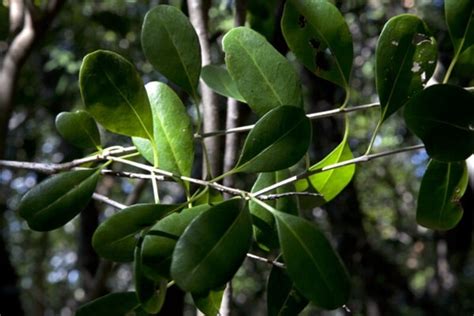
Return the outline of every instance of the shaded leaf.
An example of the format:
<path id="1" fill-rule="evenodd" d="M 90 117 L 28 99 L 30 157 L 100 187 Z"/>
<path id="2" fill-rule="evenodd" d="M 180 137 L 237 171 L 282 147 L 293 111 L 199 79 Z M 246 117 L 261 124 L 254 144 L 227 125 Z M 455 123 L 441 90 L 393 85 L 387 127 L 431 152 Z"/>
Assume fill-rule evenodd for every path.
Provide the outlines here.
<path id="1" fill-rule="evenodd" d="M 18 208 L 20 216 L 25 219 L 32 230 L 43 231 L 49 231 L 61 227 L 71 220 L 85 208 L 89 202 L 94 192 L 101 171 L 97 169 L 90 169 L 88 170 L 77 170 L 65 172 L 51 177 L 40 183 L 25 194 L 21 200 Z"/>
<path id="2" fill-rule="evenodd" d="M 455 227 L 461 219 L 463 214 L 463 209 L 460 200 L 466 190 L 468 182 L 468 170 L 465 162 L 444 163 L 431 160 L 423 177 L 418 198 L 416 218 L 418 224 L 432 229 L 447 230 Z"/>
<path id="3" fill-rule="evenodd" d="M 213 90 L 218 93 L 226 97 L 232 98 L 244 103 L 246 102 L 238 90 L 237 86 L 225 67 L 218 66 L 214 65 L 208 65 L 202 68 L 201 77 L 206 84 Z"/>
<path id="4" fill-rule="evenodd" d="M 201 312 L 207 316 L 215 316 L 219 315 L 219 312 L 225 288 L 218 290 L 213 290 L 206 293 L 192 293 L 192 297 L 195 305 Z"/>
<path id="5" fill-rule="evenodd" d="M 302 296 L 294 286 L 293 282 L 284 269 L 274 266 L 272 266 L 267 285 L 267 308 L 269 316 L 289 316 L 298 315 L 308 304 L 308 300 Z"/>
<path id="6" fill-rule="evenodd" d="M 316 305 L 326 309 L 334 309 L 339 307 L 346 303 L 349 297 L 350 291 L 350 280 L 346 270 L 341 260 L 324 235 L 312 224 L 306 220 L 296 216 L 276 211 L 274 211 L 281 248 L 285 264 L 289 275 L 294 282 L 295 287 L 308 299 Z"/>
<path id="7" fill-rule="evenodd" d="M 75 112 L 62 112 L 57 115 L 55 121 L 56 127 L 59 133 L 65 140 L 78 147 L 83 148 L 100 148 L 101 144 L 100 135 L 96 124 L 93 118 L 86 111 L 77 111 Z"/>
<path id="8" fill-rule="evenodd" d="M 302 97 L 301 86 L 296 72 L 288 60 L 272 47 L 263 36 L 247 27 L 239 27 L 233 29 L 226 34 L 223 40 L 223 48 L 226 55 L 225 59 L 228 71 L 236 84 L 240 93 L 254 112 L 261 116 L 278 106 L 287 105 L 301 107 L 302 103 Z"/>
<path id="9" fill-rule="evenodd" d="M 376 84 L 382 110 L 382 115 L 381 119 L 384 120 L 399 109 L 411 98 L 423 89 L 423 85 L 430 79 L 435 69 L 437 57 L 437 51 L 436 42 L 430 33 L 425 23 L 419 18 L 413 15 L 407 14 L 403 14 L 392 18 L 387 22 L 383 29 L 378 41 L 376 51 Z"/>
<path id="10" fill-rule="evenodd" d="M 254 236 L 256 241 L 264 250 L 268 250 L 280 247 L 279 246 L 274 217 L 271 213 L 253 201 L 249 201 L 249 209 L 251 213 L 254 231 Z M 251 192 L 256 192 L 267 187 L 287 178 L 291 175 L 288 169 L 279 171 L 259 174 L 257 179 L 252 187 Z M 265 202 L 278 210 L 287 213 L 297 215 L 298 211 L 297 200 L 291 196 L 267 201 Z M 276 192 L 269 192 L 269 194 L 274 193 L 280 194 L 287 192 L 294 192 L 295 190 L 293 185 L 288 185 L 276 189 Z"/>
<path id="11" fill-rule="evenodd" d="M 140 305 L 137 299 L 135 292 L 123 292 L 119 293 L 111 293 L 104 296 L 98 298 L 92 301 L 81 306 L 76 312 L 76 316 L 123 316 L 127 314 L 136 308 Z"/>
<path id="12" fill-rule="evenodd" d="M 192 208 L 185 209 L 178 213 L 174 213 L 167 216 L 156 223 L 147 233 L 144 238 L 142 246 L 142 267 L 144 272 L 148 277 L 153 279 L 170 278 L 170 268 L 173 251 L 177 241 L 191 221 L 201 214 L 209 209 L 210 205 L 200 205 Z"/>
<path id="13" fill-rule="evenodd" d="M 211 208 L 193 220 L 178 240 L 173 255 L 171 266 L 171 275 L 179 287 L 188 292 L 202 293 L 222 286 L 232 278 L 245 258 L 247 252 L 251 246 L 252 232 L 250 215 L 247 208 L 242 208 L 238 199 L 233 199 L 221 203 Z"/>
<path id="14" fill-rule="evenodd" d="M 147 13 L 144 19 L 141 35 L 141 41 L 144 53 L 147 58 L 154 67 L 163 75 L 173 82 L 181 87 L 193 97 L 197 97 L 196 91 L 199 80 L 201 68 L 201 55 L 198 37 L 194 29 L 188 19 L 180 10 L 173 6 L 167 5 L 158 5 Z"/>
<path id="15" fill-rule="evenodd" d="M 456 56 L 466 50 L 474 44 L 474 16 L 473 12 L 474 8 L 474 2 L 471 0 L 444 0 L 445 8 L 446 21 L 451 39 L 452 40 Z"/>
<path id="16" fill-rule="evenodd" d="M 433 85 L 424 90 L 414 98 L 406 105 L 405 112 L 405 121 L 411 131 L 421 138 L 426 148 L 428 155 L 434 159 L 447 162 L 466 160 L 474 151 L 474 95 L 457 86 L 449 85 Z"/>
<path id="17" fill-rule="evenodd" d="M 147 204 L 136 204 L 120 211 L 101 223 L 94 233 L 92 241 L 92 245 L 96 252 L 102 257 L 113 261 L 122 262 L 132 261 L 137 240 L 136 235 L 145 228 L 154 225 L 160 219 L 181 208 L 181 205 Z"/>
<path id="18" fill-rule="evenodd" d="M 352 68 L 353 56 L 353 50 L 352 37 L 348 26 L 339 10 L 333 4 L 326 0 L 292 0 L 286 2 L 281 23 L 283 34 L 288 45 L 292 51 L 303 64 L 307 68 L 318 76 L 339 85 L 345 89 L 348 94 L 349 88 L 349 81 Z"/>
<path id="19" fill-rule="evenodd" d="M 132 64 L 121 56 L 113 52 L 101 50 L 88 54 L 84 59 L 80 71 L 79 77 L 79 82 L 83 101 L 87 110 L 99 123 L 112 132 L 129 136 L 134 136 L 152 139 L 153 131 L 152 115 L 150 105 L 142 81 L 137 72 Z"/>
<path id="20" fill-rule="evenodd" d="M 305 154 L 309 146 L 311 135 L 311 124 L 309 120 L 302 109 L 291 106 L 281 106 L 269 112 L 260 119 L 248 135 L 245 141 L 243 149 L 238 162 L 234 170 L 238 172 L 263 172 L 279 170 L 287 168 L 298 162 Z"/>
<path id="21" fill-rule="evenodd" d="M 166 170 L 178 175 L 190 176 L 194 157 L 193 133 L 190 119 L 182 102 L 173 90 L 165 84 L 158 82 L 150 82 L 145 86 L 151 105 L 153 117 L 155 143 L 158 150 L 158 163 L 156 167 Z M 150 162 L 154 163 L 153 151 L 150 142 L 146 139 L 140 139 L 134 138 L 133 141 L 140 153 Z"/>

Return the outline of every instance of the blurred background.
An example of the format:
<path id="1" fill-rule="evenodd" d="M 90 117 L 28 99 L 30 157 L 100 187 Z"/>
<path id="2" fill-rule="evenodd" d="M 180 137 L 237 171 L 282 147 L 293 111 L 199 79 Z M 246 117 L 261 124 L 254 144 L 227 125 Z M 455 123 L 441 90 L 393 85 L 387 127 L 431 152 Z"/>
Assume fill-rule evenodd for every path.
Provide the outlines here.
<path id="1" fill-rule="evenodd" d="M 358 166 L 355 178 L 339 197 L 322 207 L 305 211 L 304 216 L 318 223 L 332 240 L 352 276 L 353 290 L 348 306 L 354 315 L 472 315 L 474 311 L 474 252 L 472 247 L 473 233 L 473 190 L 469 187 L 463 200 L 465 215 L 459 225 L 449 232 L 433 232 L 417 225 L 415 220 L 416 196 L 428 160 L 423 150 L 383 158 Z M 188 13 L 186 1 L 87 0 L 83 1 L 67 1 L 44 21 L 44 26 L 21 65 L 10 111 L 3 112 L 4 138 L 0 154 L 10 160 L 61 163 L 89 154 L 66 144 L 55 130 L 54 119 L 58 113 L 82 108 L 78 84 L 78 74 L 83 56 L 97 49 L 107 49 L 120 53 L 135 64 L 145 83 L 152 80 L 164 80 L 146 60 L 140 46 L 140 29 L 143 18 L 148 10 L 158 4 L 169 3 Z M 92 234 L 99 222 L 116 211 L 94 200 L 80 216 L 62 228 L 48 233 L 32 232 L 18 215 L 16 207 L 22 195 L 46 176 L 38 173 L 22 170 L 0 169 L 0 315 L 72 315 L 79 305 L 108 292 L 132 289 L 132 273 L 129 265 L 106 262 L 97 257 L 90 243 Z M 445 24 L 442 0 L 339 0 L 334 2 L 343 13 L 354 39 L 354 67 L 351 84 L 353 90 L 350 105 L 355 105 L 377 102 L 374 75 L 374 56 L 377 39 L 385 22 L 391 17 L 403 13 L 413 13 L 425 19 L 439 44 L 439 67 L 441 75 L 452 57 L 452 48 Z M 338 87 L 311 74 L 302 67 L 288 51 L 279 26 L 284 0 L 247 0 L 246 24 L 264 35 L 282 54 L 287 55 L 301 75 L 305 91 L 305 105 L 308 113 L 336 108 L 344 99 L 343 91 Z M 233 281 L 232 315 L 265 315 L 265 289 L 269 267 L 263 263 L 246 260 Z M 207 0 L 209 37 L 213 64 L 223 64 L 221 38 L 234 24 L 234 0 Z M 314 136 L 311 151 L 312 161 L 320 160 L 342 140 L 343 127 L 342 116 L 313 121 Z M 151 188 L 136 180 L 104 177 L 96 191 L 123 203 L 127 201 L 148 201 L 152 199 Z M 363 154 L 380 113 L 376 107 L 369 110 L 350 114 L 350 144 L 355 156 Z M 421 142 L 409 132 L 398 113 L 386 122 L 376 140 L 374 150 L 378 151 L 416 144 Z M 8 9 L 16 2 L 2 0 L 0 4 L 0 64 L 4 60 L 16 32 L 10 30 Z M 196 311 L 191 304 L 191 300 L 177 289 L 173 289 L 162 315 L 194 315 Z M 464 86 L 474 86 L 474 63 L 461 58 L 452 77 L 452 82 Z M 309 305 L 301 315 L 349 315 L 345 310 L 323 311 Z M 103 137 L 108 145 L 130 143 L 129 139 L 104 133 Z M 236 186 L 249 190 L 255 178 L 242 176 L 236 179 Z M 165 203 L 177 199 L 173 185 L 163 185 Z M 225 127 L 226 99 L 219 97 L 220 125 Z M 242 105 L 242 124 L 252 123 L 256 118 Z M 46 10 L 50 1 L 24 1 L 40 10 Z"/>

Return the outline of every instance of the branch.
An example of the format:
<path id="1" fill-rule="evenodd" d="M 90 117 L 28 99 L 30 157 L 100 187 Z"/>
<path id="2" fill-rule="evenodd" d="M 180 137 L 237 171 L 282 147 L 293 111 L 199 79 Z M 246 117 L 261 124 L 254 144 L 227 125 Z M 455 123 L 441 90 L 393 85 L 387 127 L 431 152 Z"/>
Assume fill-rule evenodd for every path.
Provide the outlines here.
<path id="1" fill-rule="evenodd" d="M 265 258 L 249 253 L 247 253 L 247 257 L 263 262 L 268 263 L 277 267 L 285 269 L 286 268 L 284 264 L 275 260 L 270 260 L 272 259 Z"/>
<path id="2" fill-rule="evenodd" d="M 124 209 L 128 206 L 124 204 L 123 204 L 109 198 L 108 197 L 98 193 L 93 193 L 92 199 L 102 202 L 111 206 L 118 209 Z"/>

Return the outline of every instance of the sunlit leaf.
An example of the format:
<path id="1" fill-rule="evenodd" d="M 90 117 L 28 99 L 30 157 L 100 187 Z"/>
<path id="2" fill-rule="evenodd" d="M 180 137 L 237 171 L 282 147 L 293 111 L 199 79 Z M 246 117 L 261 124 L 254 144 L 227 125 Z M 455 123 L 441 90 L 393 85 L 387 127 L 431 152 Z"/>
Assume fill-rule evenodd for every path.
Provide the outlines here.
<path id="1" fill-rule="evenodd" d="M 452 40 L 456 56 L 466 50 L 474 44 L 474 2 L 471 0 L 444 0 L 445 8 L 446 21 L 451 39 Z"/>
<path id="2" fill-rule="evenodd" d="M 461 197 L 463 196 L 468 184 L 468 170 L 465 162 L 460 162 L 444 163 L 431 160 L 422 180 L 418 198 L 417 211 L 416 215 L 417 223 L 428 228 L 442 230 L 447 230 L 456 226 L 461 219 L 463 214 L 463 209 L 460 202 Z"/>
<path id="3" fill-rule="evenodd" d="M 187 18 L 180 10 L 173 6 L 167 5 L 158 5 L 147 13 L 144 19 L 141 35 L 141 42 L 145 55 L 152 65 L 163 75 L 173 82 L 181 87 L 193 97 L 197 97 L 196 91 L 199 80 L 201 68 L 201 55 L 199 41 L 196 32 Z"/>
<path id="4" fill-rule="evenodd" d="M 474 95 L 457 86 L 449 85 L 433 85 L 424 90 L 409 102 L 405 108 L 405 120 L 410 130 L 418 136 L 423 142 L 430 157 L 437 160 L 448 162 L 466 160 L 474 151 Z"/>
<path id="5" fill-rule="evenodd" d="M 232 278 L 245 258 L 251 244 L 252 235 L 251 220 L 248 208 L 242 207 L 239 199 L 233 199 L 221 203 L 213 207 L 196 218 L 188 227 L 178 240 L 173 255 L 171 267 L 171 276 L 179 287 L 188 292 L 202 293 L 222 286 Z"/>
<path id="6" fill-rule="evenodd" d="M 85 208 L 89 202 L 93 194 L 101 171 L 97 169 L 90 169 L 88 170 L 77 170 L 65 172 L 51 177 L 34 187 L 23 196 L 18 207 L 20 216 L 26 220 L 31 229 L 39 231 L 49 231 L 61 227 L 71 220 Z"/>
<path id="7" fill-rule="evenodd" d="M 430 79 L 435 69 L 437 58 L 437 46 L 426 25 L 421 19 L 416 16 L 408 14 L 404 14 L 391 18 L 385 25 L 379 38 L 376 50 L 376 84 L 382 110 L 382 120 L 384 120 L 399 109 L 411 98 L 423 89 L 423 85 Z"/>
<path id="8" fill-rule="evenodd" d="M 100 148 L 101 144 L 100 135 L 96 124 L 93 118 L 85 111 L 78 111 L 74 112 L 62 112 L 57 115 L 55 122 L 57 130 L 65 140 L 78 147 L 83 148 Z"/>
<path id="9" fill-rule="evenodd" d="M 324 235 L 311 223 L 306 220 L 296 216 L 276 211 L 274 211 L 281 248 L 287 271 L 295 286 L 305 297 L 318 306 L 327 309 L 334 309 L 339 307 L 346 303 L 349 297 L 350 291 L 350 279 L 344 266 L 341 260 Z"/>
<path id="10" fill-rule="evenodd" d="M 158 82 L 151 82 L 146 85 L 146 89 L 152 109 L 154 129 L 154 138 L 158 152 L 158 168 L 169 171 L 177 175 L 190 176 L 194 157 L 193 132 L 190 119 L 182 102 L 175 92 L 165 84 Z M 154 164 L 153 152 L 150 142 L 146 139 L 140 139 L 134 138 L 133 140 L 139 152 L 146 157 L 147 160 Z"/>
<path id="11" fill-rule="evenodd" d="M 142 81 L 133 65 L 124 58 L 114 52 L 99 50 L 85 56 L 80 70 L 79 81 L 83 101 L 88 112 L 103 126 L 110 131 L 128 136 L 134 136 L 152 139 L 153 131 L 152 115 L 150 105 Z"/>
<path id="12" fill-rule="evenodd" d="M 330 81 L 343 87 L 348 91 L 353 59 L 353 52 L 352 37 L 348 26 L 339 10 L 333 4 L 326 0 L 292 0 L 286 2 L 281 23 L 283 34 L 288 45 L 297 58 L 311 71 L 320 77 Z"/>
<path id="13" fill-rule="evenodd" d="M 104 296 L 98 298 L 92 301 L 81 306 L 76 312 L 76 316 L 110 316 L 125 315 L 130 312 L 137 308 L 140 304 L 137 299 L 135 292 L 122 292 L 120 293 L 111 293 Z"/>
<path id="14" fill-rule="evenodd" d="M 239 27 L 233 29 L 226 34 L 223 40 L 223 48 L 226 55 L 225 59 L 228 71 L 236 84 L 240 93 L 254 112 L 261 116 L 278 106 L 284 105 L 288 105 L 300 107 L 302 104 L 301 86 L 296 72 L 288 60 L 272 47 L 263 36 L 249 28 L 245 27 Z"/>
<path id="15" fill-rule="evenodd" d="M 155 224 L 160 219 L 181 208 L 181 205 L 147 204 L 136 204 L 120 211 L 101 223 L 93 235 L 92 244 L 96 252 L 102 257 L 113 261 L 122 262 L 132 261 L 137 240 L 136 235 L 142 230 Z"/>
<path id="16" fill-rule="evenodd" d="M 311 135 L 311 125 L 309 120 L 302 109 L 291 106 L 281 106 L 269 112 L 260 119 L 248 135 L 245 141 L 243 149 L 238 162 L 234 170 L 240 172 L 265 172 L 279 170 L 287 168 L 298 162 L 305 154 L 309 146 Z"/>
<path id="17" fill-rule="evenodd" d="M 246 102 L 238 90 L 237 85 L 224 67 L 212 65 L 208 65 L 202 68 L 201 77 L 206 84 L 213 90 L 218 93 L 226 97 L 229 97 L 245 103 Z"/>

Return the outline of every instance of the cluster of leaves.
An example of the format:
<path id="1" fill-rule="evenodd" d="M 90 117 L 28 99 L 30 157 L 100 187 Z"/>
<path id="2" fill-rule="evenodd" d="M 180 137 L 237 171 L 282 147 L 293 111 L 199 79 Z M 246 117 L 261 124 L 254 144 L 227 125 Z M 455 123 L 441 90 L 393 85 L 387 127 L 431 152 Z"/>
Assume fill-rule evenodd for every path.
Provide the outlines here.
<path id="1" fill-rule="evenodd" d="M 138 204 L 127 207 L 104 221 L 94 233 L 93 247 L 101 257 L 117 262 L 133 262 L 135 291 L 107 295 L 81 307 L 77 315 L 125 314 L 131 311 L 157 313 L 161 309 L 170 281 L 191 294 L 196 306 L 208 315 L 217 315 L 224 287 L 241 265 L 254 241 L 263 251 L 281 251 L 280 264 L 274 265 L 268 279 L 268 310 L 270 315 L 297 314 L 310 302 L 324 309 L 334 309 L 346 304 L 350 294 L 350 279 L 342 262 L 323 233 L 315 225 L 297 215 L 300 207 L 322 205 L 337 196 L 351 180 L 355 171 L 355 165 L 347 165 L 322 172 L 324 167 L 353 159 L 348 142 L 348 124 L 342 141 L 328 156 L 305 170 L 306 177 L 276 187 L 273 193 L 316 192 L 320 196 L 311 199 L 286 195 L 272 201 L 263 201 L 259 196 L 270 191 L 269 187 L 289 177 L 308 150 L 311 139 L 311 124 L 304 111 L 301 83 L 293 65 L 272 47 L 262 35 L 247 27 L 232 28 L 223 38 L 226 66 L 209 65 L 201 69 L 200 47 L 196 32 L 184 14 L 173 6 L 161 5 L 148 12 L 144 20 L 141 37 L 144 53 L 156 70 L 187 93 L 199 104 L 198 83 L 201 77 L 215 92 L 245 102 L 260 117 L 246 139 L 236 166 L 224 176 L 235 173 L 260 173 L 251 191 L 237 190 L 237 197 L 225 201 L 211 196 L 209 188 L 205 186 L 192 193 L 189 185 L 194 154 L 194 135 L 192 123 L 181 100 L 169 86 L 160 82 L 151 82 L 145 85 L 132 64 L 118 54 L 108 51 L 97 51 L 85 56 L 80 72 L 80 88 L 86 111 L 59 114 L 56 121 L 58 132 L 75 146 L 98 150 L 93 155 L 107 161 L 103 164 L 89 169 L 67 171 L 43 181 L 24 196 L 19 207 L 20 214 L 33 230 L 48 231 L 60 227 L 75 217 L 86 205 L 92 196 L 103 169 L 113 161 L 110 157 L 111 149 L 102 147 L 96 121 L 111 132 L 131 137 L 136 150 L 154 166 L 133 162 L 135 155 L 119 157 L 114 160 L 140 167 L 148 172 L 155 185 L 155 173 L 161 173 L 181 184 L 188 198 L 185 204 L 160 204 L 157 193 L 155 203 Z M 454 228 L 463 214 L 458 202 L 467 185 L 467 169 L 464 161 L 474 151 L 474 96 L 462 88 L 445 83 L 423 88 L 434 72 L 437 56 L 436 43 L 424 22 L 416 16 L 404 14 L 390 19 L 381 33 L 376 52 L 376 80 L 381 109 L 379 125 L 404 106 L 406 124 L 424 143 L 431 160 L 422 182 L 417 212 L 418 224 L 435 229 Z M 290 0 L 285 5 L 281 26 L 288 45 L 299 61 L 313 73 L 342 87 L 346 92 L 345 108 L 350 98 L 350 79 L 353 55 L 352 38 L 344 18 L 335 6 L 326 0 Z M 474 4 L 468 0 L 445 0 L 447 21 L 455 49 L 454 64 L 461 54 L 468 52 L 474 42 L 472 14 Z"/>

